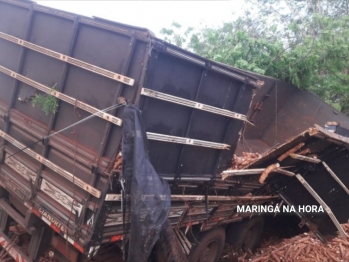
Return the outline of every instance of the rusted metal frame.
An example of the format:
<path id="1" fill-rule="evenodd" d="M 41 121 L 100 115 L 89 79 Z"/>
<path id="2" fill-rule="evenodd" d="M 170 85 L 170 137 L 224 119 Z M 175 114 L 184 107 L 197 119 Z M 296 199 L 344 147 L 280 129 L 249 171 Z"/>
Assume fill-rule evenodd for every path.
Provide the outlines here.
<path id="1" fill-rule="evenodd" d="M 41 91 L 47 94 L 49 94 L 74 106 L 92 114 L 105 120 L 113 123 L 119 126 L 123 125 L 122 124 L 122 120 L 118 118 L 111 115 L 105 111 L 94 107 L 84 102 L 77 100 L 72 97 L 60 92 L 56 91 L 51 92 L 51 87 L 42 84 L 31 79 L 6 68 L 7 67 L 0 66 L 0 72 L 1 72 L 15 79 L 17 79 L 24 83 Z"/>
<path id="2" fill-rule="evenodd" d="M 39 53 L 58 60 L 67 63 L 74 65 L 78 67 L 105 77 L 111 79 L 115 81 L 124 83 L 132 86 L 134 82 L 134 79 L 128 77 L 112 71 L 105 69 L 83 61 L 70 56 L 71 55 L 66 55 L 52 50 L 35 44 L 2 32 L 0 32 L 0 38 L 8 41 L 15 44 L 22 46 Z"/>
<path id="3" fill-rule="evenodd" d="M 64 228 L 63 232 L 64 231 L 67 235 L 68 236 L 76 234 L 76 225 L 73 219 L 72 219 L 64 213 L 61 212 L 52 205 L 51 202 L 50 198 L 44 198 L 40 195 L 38 195 L 38 196 L 34 201 L 34 205 L 31 203 L 24 202 L 24 205 L 31 211 L 37 215 L 38 215 L 38 211 L 42 210 L 46 212 L 57 220 Z M 50 206 L 50 209 L 46 208 Z M 41 215 L 39 219 L 42 219 Z"/>
<path id="4" fill-rule="evenodd" d="M 310 223 L 309 219 L 304 216 L 295 209 L 295 213 L 301 220 L 300 224 L 299 222 L 299 228 L 303 227 L 303 225 L 306 225 L 309 229 L 311 231 L 324 243 L 326 242 L 324 236 L 318 231 L 317 226 L 315 226 L 311 221 Z M 284 194 L 279 192 L 278 194 L 282 200 L 290 206 L 294 206 L 294 205 Z"/>
<path id="5" fill-rule="evenodd" d="M 102 197 L 98 200 L 97 204 L 100 208 L 94 211 L 94 216 L 93 223 L 91 227 L 91 231 L 89 232 L 95 232 L 99 225 L 98 224 L 98 217 L 104 213 L 101 213 L 106 211 L 102 208 L 100 207 L 104 206 L 104 200 Z M 98 181 L 100 185 L 97 184 L 96 187 L 101 189 L 102 192 L 106 192 L 109 186 L 107 179 L 103 178 L 102 178 L 99 180 Z M 84 220 L 87 220 L 87 214 L 86 209 L 85 207 L 84 219 L 81 224 L 80 226 L 79 231 L 80 233 L 83 225 Z M 86 245 L 91 245 L 90 240 L 93 238 L 93 234 L 88 234 L 86 237 L 89 241 Z M 87 208 L 88 204 L 89 201 L 86 202 L 86 206 Z M 88 200 L 91 199 L 91 196 L 88 196 Z"/>
<path id="6" fill-rule="evenodd" d="M 145 79 L 148 63 L 149 58 L 153 47 L 153 43 L 149 40 L 148 43 L 146 47 L 144 59 L 142 63 L 143 63 L 140 78 L 135 92 L 131 102 L 132 102 L 137 105 L 139 103 L 141 88 L 143 85 Z M 105 200 L 114 201 L 121 201 L 122 197 L 121 196 L 123 195 L 111 194 L 105 196 Z M 127 236 L 124 231 L 125 231 L 124 225 L 122 225 L 121 233 L 125 236 Z M 117 144 L 120 145 L 122 137 L 120 135 L 120 138 Z M 126 201 L 125 206 L 126 210 L 129 204 Z M 138 37 L 132 36 L 136 39 L 133 40 L 139 40 Z M 109 200 L 108 196 L 110 196 Z M 118 196 L 120 196 L 119 200 Z M 121 88 L 120 91 L 121 93 Z"/>
<path id="7" fill-rule="evenodd" d="M 0 244 L 4 250 L 6 250 L 9 255 L 16 261 L 26 262 L 30 262 L 32 261 L 22 249 L 14 243 L 13 242 L 4 232 L 0 231 Z"/>
<path id="8" fill-rule="evenodd" d="M 64 221 L 68 221 L 68 217 L 63 213 L 58 211 L 52 205 L 45 200 L 38 196 L 38 197 L 34 199 L 33 203 L 29 204 L 30 203 L 25 202 L 26 200 L 22 198 L 22 200 L 25 206 L 31 211 L 36 214 L 37 212 L 32 211 L 32 207 L 39 207 L 35 209 L 37 210 L 41 209 L 47 211 L 51 214 L 49 215 L 56 214 L 52 216 L 60 219 L 56 220 L 60 222 Z M 9 191 L 11 191 L 18 196 L 8 184 L 7 182 L 9 179 L 12 185 L 12 186 L 16 186 L 16 190 L 22 194 L 24 193 L 22 192 L 28 192 L 29 190 L 28 183 L 27 185 L 23 184 L 21 180 L 18 180 L 19 175 L 17 175 L 15 171 L 10 170 L 8 171 L 6 167 L 5 169 L 3 169 L 1 173 L 1 177 L 4 182 L 5 179 L 4 188 L 5 188 Z M 70 223 L 69 224 L 65 223 L 61 223 L 64 227 L 68 228 L 73 231 L 74 230 L 74 224 L 73 220 L 70 219 Z M 50 207 L 50 211 L 47 210 L 47 207 Z M 47 198 L 51 198 L 49 197 L 47 196 Z"/>
<path id="9" fill-rule="evenodd" d="M 210 213 L 208 213 L 208 216 L 206 220 L 203 224 L 204 225 L 205 225 L 211 221 L 212 221 L 213 215 L 215 215 L 219 210 L 219 208 L 223 205 L 221 204 L 216 205 L 218 206 L 213 207 Z"/>
<path id="10" fill-rule="evenodd" d="M 70 56 L 72 55 L 75 45 L 79 29 L 79 18 L 75 17 L 73 25 L 74 29 L 69 49 L 67 55 Z M 64 93 L 65 85 L 70 67 L 72 66 L 68 63 L 64 63 L 64 66 L 62 75 L 60 79 L 59 84 L 57 88 L 57 91 Z M 76 224 L 79 224 L 84 220 L 85 216 L 86 208 L 89 204 L 86 198 L 82 204 L 83 204 L 83 208 L 80 215 L 77 219 Z M 59 114 L 54 114 L 52 117 L 51 115 L 48 125 L 46 134 L 49 135 L 57 119 L 58 115 Z M 44 148 L 42 153 L 43 157 L 47 158 L 50 146 L 49 140 L 44 144 Z M 41 174 L 44 167 L 42 163 L 40 166 L 40 171 L 39 175 L 41 179 Z M 58 106 L 59 106 L 64 102 L 59 99 L 58 100 Z"/>
<path id="11" fill-rule="evenodd" d="M 181 249 L 183 250 L 186 256 L 188 256 L 190 253 L 192 246 L 191 242 L 189 241 L 183 232 L 176 228 L 174 230 L 176 236 L 179 241 Z M 184 257 L 183 259 L 185 259 Z"/>
<path id="12" fill-rule="evenodd" d="M 141 73 L 140 79 L 137 86 L 136 91 L 132 100 L 134 104 L 138 105 L 140 100 L 141 94 L 140 96 L 141 90 L 141 88 L 144 84 L 147 69 L 148 65 L 149 58 L 152 54 L 153 44 L 153 42 L 148 40 L 145 52 L 145 56 L 143 62 L 143 67 Z M 144 104 L 143 102 L 143 106 L 144 108 Z M 135 39 L 139 40 L 138 38 Z"/>
<path id="13" fill-rule="evenodd" d="M 182 227 L 182 224 L 184 220 L 187 216 L 191 207 L 188 205 L 188 206 L 183 208 L 185 209 L 183 212 L 177 223 L 177 227 L 180 228 Z"/>
<path id="14" fill-rule="evenodd" d="M 128 28 L 131 28 L 126 31 L 131 34 L 130 36 L 132 35 L 136 36 L 136 39 L 144 41 L 149 41 L 147 40 L 150 35 L 151 35 L 149 30 L 146 28 L 142 28 L 135 26 L 127 25 Z M 118 27 L 118 22 L 113 21 L 103 18 L 97 16 L 93 16 L 91 17 L 95 20 L 93 21 L 100 21 L 112 26 L 113 27 L 116 29 L 124 30 Z"/>
<path id="15" fill-rule="evenodd" d="M 323 139 L 335 145 L 338 145 L 347 148 L 349 147 L 349 138 L 347 137 L 342 136 L 335 133 L 330 132 L 315 124 L 316 128 L 318 131 L 318 133 L 314 134 L 314 136 L 320 139 Z M 326 155 L 328 155 L 327 153 Z M 338 153 L 338 150 L 337 151 Z"/>
<path id="16" fill-rule="evenodd" d="M 59 211 L 56 210 L 53 212 L 44 208 L 51 205 L 45 200 L 38 197 L 35 204 L 39 206 L 44 211 L 47 216 L 34 206 L 31 205 L 25 202 L 24 203 L 25 206 L 43 221 L 52 229 L 65 239 L 82 253 L 84 253 L 84 250 L 81 245 L 80 241 L 86 241 L 86 235 L 79 234 L 76 238 L 76 229 L 74 224 L 70 218 L 66 219 L 62 218 L 56 219 L 58 217 Z M 59 227 L 55 225 L 55 223 L 48 218 L 55 218 L 58 223 L 59 221 Z M 67 221 L 66 223 L 62 223 L 63 219 Z M 80 239 L 76 241 L 74 239 Z"/>
<path id="17" fill-rule="evenodd" d="M 76 15 L 71 13 L 60 10 L 55 9 L 48 7 L 40 5 L 39 5 L 34 2 L 33 5 L 34 10 L 40 12 L 45 13 L 56 16 L 60 17 L 65 19 L 74 20 L 74 17 L 76 17 Z"/>
<path id="18" fill-rule="evenodd" d="M 143 85 L 144 80 L 147 67 L 148 58 L 149 58 L 152 47 L 150 41 L 148 41 L 148 44 L 145 51 L 145 56 L 143 62 L 141 74 L 137 87 L 134 86 L 136 89 L 136 91 L 133 98 L 131 102 L 135 103 L 133 104 L 138 104 L 141 90 L 140 90 Z M 133 36 L 132 36 L 131 40 L 131 44 L 130 53 L 129 53 L 127 62 L 125 65 L 124 70 L 127 71 L 129 67 L 129 63 L 131 62 L 132 58 L 134 52 L 133 52 L 136 41 L 140 41 L 139 37 Z M 103 154 L 106 146 L 106 141 L 104 143 L 105 145 L 102 145 L 99 154 L 99 159 Z M 106 140 L 107 140 L 108 137 L 110 133 L 110 128 L 109 131 L 107 130 L 108 126 L 107 125 L 105 132 L 105 136 L 102 141 Z M 121 85 L 120 92 L 116 98 L 116 102 L 119 95 L 120 96 L 122 93 L 122 87 Z M 120 138 L 117 142 L 118 145 L 120 145 L 122 139 L 121 135 Z M 115 113 L 115 109 L 110 112 L 110 114 L 114 115 Z M 108 172 L 111 170 L 105 170 Z M 110 160 L 113 161 L 114 159 Z M 108 163 L 107 166 L 109 165 Z"/>
<path id="19" fill-rule="evenodd" d="M 183 158 L 183 156 L 185 145 L 183 145 L 181 149 L 181 151 L 179 159 L 177 164 L 177 168 L 176 173 L 174 177 L 174 182 L 175 186 L 179 184 L 178 183 L 180 179 L 180 174 L 181 162 Z M 197 101 L 198 99 L 201 88 L 206 75 L 208 72 L 207 68 L 203 68 L 202 72 L 201 73 L 199 84 L 197 89 L 196 92 L 194 101 Z M 185 137 L 187 137 L 189 135 L 189 131 L 191 126 L 192 120 L 194 113 L 195 109 L 193 108 L 192 107 L 189 119 L 187 124 L 187 128 L 185 133 Z"/>
<path id="20" fill-rule="evenodd" d="M 332 211 L 329 207 L 324 201 L 317 193 L 309 184 L 300 174 L 297 174 L 296 177 L 299 181 L 305 188 L 316 200 L 324 209 L 325 211 L 328 215 L 341 235 L 343 236 L 347 236 L 346 233 L 341 226 L 339 222 L 335 216 Z"/>
<path id="21" fill-rule="evenodd" d="M 14 116 L 12 113 L 12 117 L 9 119 L 12 125 L 12 128 L 16 128 L 18 132 L 21 132 L 23 136 L 28 136 L 28 134 L 37 139 L 42 139 L 45 135 L 46 132 L 42 132 L 39 130 L 35 130 L 35 126 L 31 125 L 29 126 L 25 124 L 19 120 L 18 116 Z M 53 147 L 54 147 L 69 157 L 73 157 L 75 155 L 71 152 L 74 150 L 74 146 L 72 146 L 66 140 L 65 141 L 60 133 L 58 135 L 50 138 L 49 143 Z M 80 163 L 85 167 L 90 166 L 91 161 L 94 159 L 94 155 L 87 152 L 82 148 L 77 148 L 77 158 Z M 26 130 L 24 132 L 19 130 Z M 0 119 L 0 121 L 4 121 Z"/>
<path id="22" fill-rule="evenodd" d="M 244 76 L 217 65 L 213 64 L 213 65 L 209 62 L 203 58 L 198 58 L 194 56 L 191 53 L 190 55 L 183 52 L 182 50 L 180 51 L 175 50 L 175 48 L 165 46 L 162 44 L 161 48 L 163 52 L 165 52 L 172 55 L 173 56 L 178 57 L 204 67 L 207 67 L 207 64 L 210 64 L 210 69 L 213 71 L 218 72 L 225 75 L 233 78 L 240 81 L 249 83 L 253 86 L 257 88 L 260 88 L 262 84 L 261 81 L 257 80 L 256 81 L 252 80 L 249 76 Z"/>
<path id="23" fill-rule="evenodd" d="M 97 22 L 99 20 L 103 21 L 103 19 L 86 17 L 87 16 L 78 15 L 60 10 L 36 4 L 34 4 L 34 10 L 63 18 L 73 20 L 76 18 L 79 18 L 81 24 L 85 24 L 91 26 L 105 30 L 118 33 L 127 36 L 131 37 L 133 34 L 133 32 L 129 32 L 129 30 L 127 30 L 120 28 L 116 25 L 107 25 L 104 23 Z M 10 2 L 12 5 L 14 1 L 0 0 L 1 1 L 3 1 Z M 108 22 L 107 20 L 104 21 Z"/>
<path id="24" fill-rule="evenodd" d="M 13 90 L 11 95 L 10 102 L 4 116 L 5 123 L 4 132 L 7 133 L 9 132 L 10 123 L 9 118 L 9 113 L 12 107 L 14 106 L 16 99 L 20 83 L 21 83 L 19 80 L 15 79 L 14 84 L 12 88 Z M 29 14 L 28 23 L 25 31 L 24 38 L 26 40 L 28 40 L 31 30 L 34 11 L 33 12 L 33 7 L 32 5 L 27 7 L 29 7 Z M 21 72 L 23 68 L 25 53 L 26 55 L 26 48 L 22 47 L 18 64 L 16 72 Z M 1 146 L 3 148 L 6 144 L 6 140 L 4 140 Z M 11 3 L 12 5 L 12 1 L 6 3 Z"/>
<path id="25" fill-rule="evenodd" d="M 111 32 L 115 32 L 123 35 L 126 36 L 132 37 L 133 34 L 127 30 L 119 28 L 115 26 L 109 25 L 107 25 L 103 23 L 98 22 L 97 19 L 92 19 L 88 17 L 82 16 L 81 17 L 80 21 L 82 25 L 83 24 L 95 27 L 101 29 L 106 30 Z"/>
<path id="26" fill-rule="evenodd" d="M 340 179 L 327 164 L 323 161 L 322 162 L 322 163 L 325 168 L 336 181 L 344 190 L 349 196 L 349 190 L 345 185 Z"/>
<path id="27" fill-rule="evenodd" d="M 42 156 L 31 149 L 27 147 L 23 144 L 6 133 L 0 130 L 0 136 L 2 137 L 16 147 L 34 159 L 35 159 L 43 164 L 58 174 L 81 188 L 87 192 L 88 192 L 96 197 L 96 198 L 100 198 L 101 194 L 101 192 L 87 183 L 80 179 L 75 177 L 74 175 L 62 168 L 55 164 L 51 161 L 43 157 Z"/>
<path id="28" fill-rule="evenodd" d="M 343 156 L 344 152 L 342 151 L 346 151 L 348 150 L 346 146 L 344 145 L 339 149 L 338 150 L 338 145 L 334 144 L 330 144 L 330 145 L 325 147 L 322 149 L 323 153 L 318 155 L 319 159 L 322 159 L 323 161 L 330 162 L 335 159 L 339 157 Z M 321 139 L 321 140 L 325 140 L 329 142 L 331 142 L 325 139 Z"/>
<path id="29" fill-rule="evenodd" d="M 265 100 L 270 97 L 272 92 L 276 85 L 276 81 L 275 80 L 272 86 L 271 86 L 267 92 L 262 98 L 261 100 L 254 105 L 256 107 L 252 110 L 254 110 L 251 115 L 250 117 L 249 115 L 249 120 L 252 122 L 259 110 L 262 110 L 261 106 L 262 106 Z"/>
<path id="30" fill-rule="evenodd" d="M 240 87 L 238 94 L 234 102 L 234 106 L 233 111 L 235 112 L 239 104 L 247 85 L 243 83 Z M 213 173 L 213 180 L 215 180 L 217 176 L 217 172 L 222 156 L 224 153 L 222 150 L 217 157 L 216 164 Z M 228 123 L 227 124 L 223 142 L 224 141 L 227 141 L 229 133 L 229 131 L 232 126 L 235 119 L 229 119 Z M 232 87 L 233 83 L 232 81 L 230 84 L 229 91 L 231 87 Z"/>
<path id="31" fill-rule="evenodd" d="M 106 147 L 107 145 L 107 141 L 111 131 L 112 126 L 110 122 L 106 124 L 106 125 L 103 136 L 101 142 L 102 143 L 99 149 L 96 164 L 98 166 L 100 159 L 103 155 Z M 126 62 L 124 64 L 122 69 L 121 74 L 126 74 L 129 69 L 130 64 L 134 53 L 135 45 L 136 41 L 134 36 L 133 35 L 130 39 L 130 47 L 128 51 Z M 120 95 L 122 94 L 122 91 L 125 85 L 121 83 L 119 83 L 120 87 L 119 91 L 116 96 L 112 104 L 116 104 Z M 117 109 L 114 109 L 109 112 L 111 115 L 115 115 Z M 111 159 L 112 162 L 115 159 Z M 115 156 L 110 156 L 113 157 Z"/>

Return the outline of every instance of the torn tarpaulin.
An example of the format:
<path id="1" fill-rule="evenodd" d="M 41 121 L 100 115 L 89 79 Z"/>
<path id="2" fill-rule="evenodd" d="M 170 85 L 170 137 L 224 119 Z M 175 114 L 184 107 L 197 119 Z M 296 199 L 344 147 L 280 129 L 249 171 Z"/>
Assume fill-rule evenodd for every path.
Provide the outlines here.
<path id="1" fill-rule="evenodd" d="M 130 195 L 130 223 L 131 221 L 129 240 L 128 261 L 146 261 L 154 245 L 159 238 L 159 235 L 168 216 L 171 207 L 170 196 L 170 189 L 168 183 L 160 178 L 154 169 L 149 159 L 147 138 L 143 121 L 140 112 L 136 106 L 126 106 L 124 111 L 123 130 L 122 148 L 123 164 L 123 175 L 126 182 L 126 193 Z"/>

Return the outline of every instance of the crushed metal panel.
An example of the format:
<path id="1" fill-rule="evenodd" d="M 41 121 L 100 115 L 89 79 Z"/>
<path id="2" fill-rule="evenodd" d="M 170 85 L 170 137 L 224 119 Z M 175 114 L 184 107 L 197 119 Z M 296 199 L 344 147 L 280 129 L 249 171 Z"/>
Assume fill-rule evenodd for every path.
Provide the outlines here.
<path id="1" fill-rule="evenodd" d="M 297 206 L 314 205 L 319 206 L 320 203 L 326 211 L 325 213 L 312 213 L 300 212 L 300 216 L 310 222 L 315 227 L 311 229 L 318 231 L 322 235 L 335 235 L 337 231 L 341 231 L 339 224 L 347 222 L 349 217 L 349 211 L 347 207 L 349 203 L 349 197 L 346 189 L 349 185 L 349 179 L 347 175 L 349 171 L 349 152 L 348 147 L 349 143 L 349 139 L 326 130 L 318 125 L 313 128 L 310 128 L 287 142 L 264 154 L 261 158 L 250 165 L 249 168 L 258 168 L 267 167 L 271 163 L 275 163 L 280 156 L 301 143 L 302 147 L 298 148 L 295 154 L 300 153 L 305 157 L 311 159 L 316 155 L 317 163 L 304 161 L 301 157 L 294 159 L 291 153 L 279 162 L 281 166 L 289 166 L 288 171 L 298 175 L 290 177 L 279 175 L 275 172 L 267 179 L 268 187 L 278 191 L 280 195 L 285 196 L 291 204 Z M 328 170 L 329 168 L 336 176 L 335 178 Z M 321 163 L 326 162 L 326 166 Z"/>

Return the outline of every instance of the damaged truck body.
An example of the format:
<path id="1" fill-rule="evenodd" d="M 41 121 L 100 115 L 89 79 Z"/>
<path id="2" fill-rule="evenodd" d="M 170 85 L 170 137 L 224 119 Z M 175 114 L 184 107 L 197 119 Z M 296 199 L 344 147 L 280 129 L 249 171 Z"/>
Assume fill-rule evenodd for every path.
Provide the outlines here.
<path id="1" fill-rule="evenodd" d="M 254 174 L 245 176 L 224 173 L 231 165 L 232 156 L 245 138 L 259 139 L 263 145 L 260 150 L 271 149 L 275 144 L 264 138 L 268 131 L 256 134 L 253 128 L 267 127 L 262 120 L 269 109 L 263 112 L 257 99 L 273 106 L 273 80 L 208 60 L 158 39 L 149 30 L 113 22 L 96 17 L 90 18 L 41 6 L 29 1 L 12 0 L 0 0 L 0 127 L 1 149 L 0 180 L 0 245 L 17 261 L 36 261 L 51 245 L 72 262 L 87 257 L 98 257 L 104 246 L 114 243 L 125 250 L 129 236 L 138 232 L 130 232 L 131 217 L 128 192 L 130 185 L 124 182 L 123 172 L 125 162 L 122 145 L 124 123 L 133 117 L 125 118 L 124 111 L 135 104 L 140 110 L 149 152 L 149 159 L 151 166 L 164 184 L 168 183 L 171 190 L 168 222 L 173 228 L 189 261 L 215 261 L 220 257 L 225 241 L 239 248 L 254 249 L 263 226 L 262 218 L 248 212 L 236 213 L 236 205 L 267 204 L 274 205 L 282 200 L 297 203 L 277 179 L 269 187 L 259 181 Z M 47 113 L 39 106 L 33 106 L 33 97 L 55 97 L 58 109 Z M 251 165 L 251 169 L 264 168 L 275 163 L 272 153 Z M 324 106 L 331 120 L 340 122 L 346 118 L 338 112 L 334 120 L 330 116 L 331 108 L 319 99 L 314 98 L 319 104 Z M 18 233 L 24 233 L 31 235 L 26 247 L 20 246 L 16 240 Z M 254 237 L 247 242 L 246 230 L 254 228 Z M 281 164 L 280 172 L 298 172 L 303 166 L 292 170 L 284 169 Z M 143 132 L 135 130 L 130 136 L 140 137 Z M 293 161 L 286 159 L 287 166 L 293 165 Z M 317 123 L 316 113 L 310 122 Z M 331 206 L 333 213 L 337 216 L 336 209 Z M 256 111 L 261 111 L 263 116 L 256 115 Z M 278 81 L 279 87 L 286 84 Z M 331 161 L 325 162 L 332 168 Z"/>

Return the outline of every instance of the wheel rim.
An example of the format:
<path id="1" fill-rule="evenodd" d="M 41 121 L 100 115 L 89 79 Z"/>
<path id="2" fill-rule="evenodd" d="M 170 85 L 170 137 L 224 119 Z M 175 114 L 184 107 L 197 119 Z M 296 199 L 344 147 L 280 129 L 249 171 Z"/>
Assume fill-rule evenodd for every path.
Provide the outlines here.
<path id="1" fill-rule="evenodd" d="M 212 241 L 208 243 L 206 247 L 203 251 L 201 256 L 200 257 L 198 262 L 214 262 L 216 258 L 218 249 L 218 245 L 217 241 Z"/>

